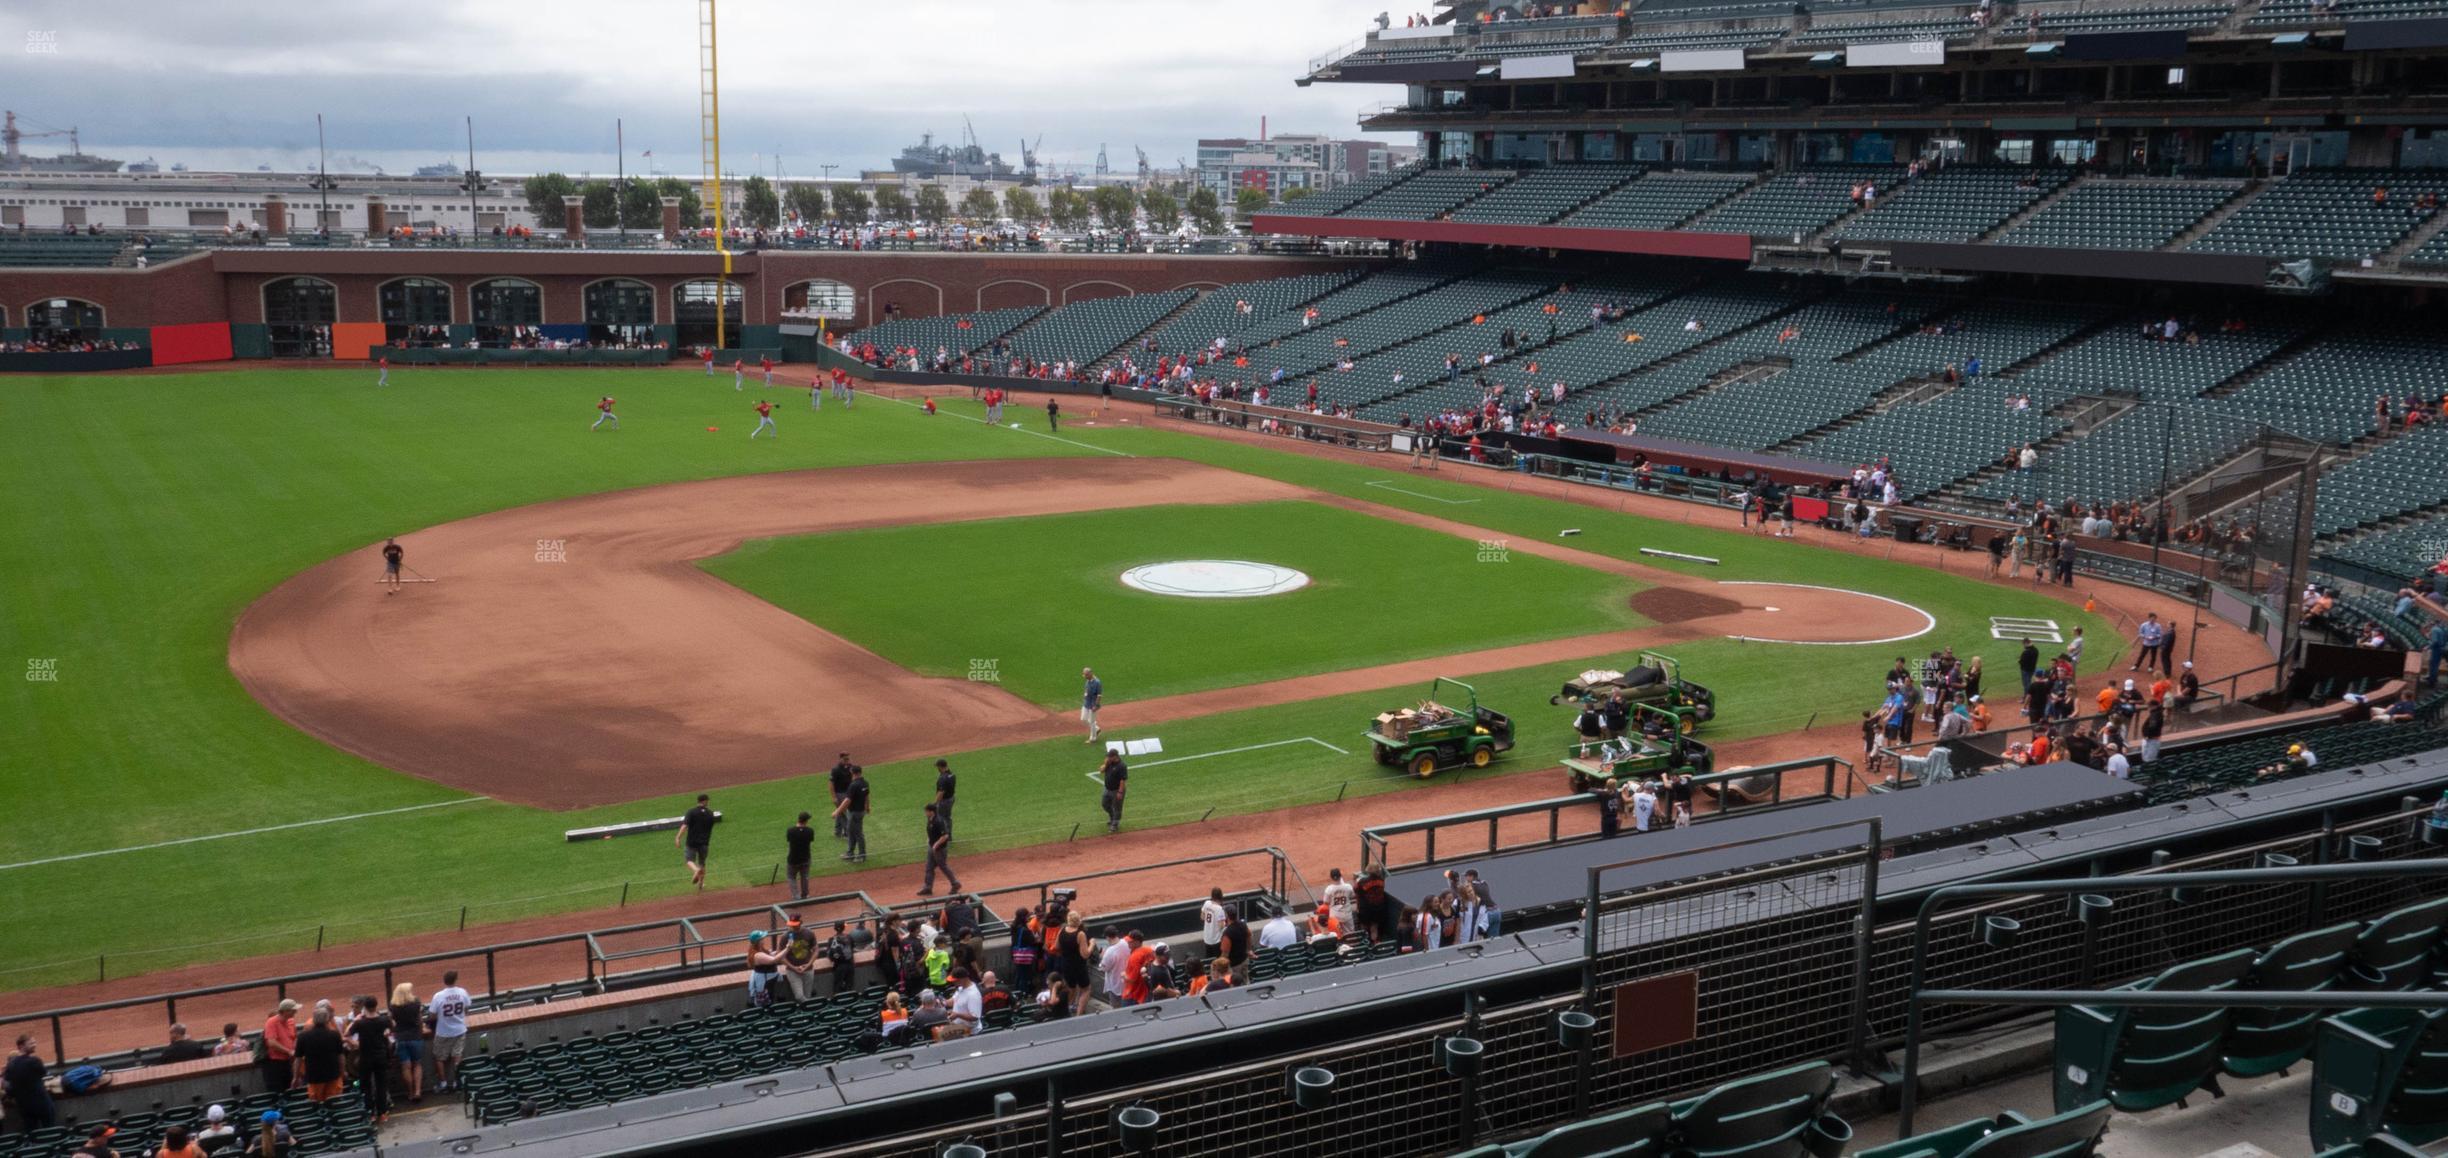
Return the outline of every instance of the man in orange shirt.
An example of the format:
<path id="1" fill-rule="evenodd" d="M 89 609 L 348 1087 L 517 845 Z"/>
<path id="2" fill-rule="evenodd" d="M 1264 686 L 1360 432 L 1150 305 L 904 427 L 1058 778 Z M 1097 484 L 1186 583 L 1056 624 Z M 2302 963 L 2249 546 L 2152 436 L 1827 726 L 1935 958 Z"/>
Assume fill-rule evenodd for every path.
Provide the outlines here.
<path id="1" fill-rule="evenodd" d="M 2112 683 L 2100 691 L 2096 698 L 2099 711 L 2103 715 L 2111 713 L 2115 708 L 2119 695 L 2119 689 Z"/>
<path id="2" fill-rule="evenodd" d="M 1122 998 L 1125 1005 L 1143 1004 L 1148 1000 L 1149 988 L 1146 968 L 1156 959 L 1159 943 L 1151 939 L 1143 942 L 1131 952 L 1125 964 Z"/>

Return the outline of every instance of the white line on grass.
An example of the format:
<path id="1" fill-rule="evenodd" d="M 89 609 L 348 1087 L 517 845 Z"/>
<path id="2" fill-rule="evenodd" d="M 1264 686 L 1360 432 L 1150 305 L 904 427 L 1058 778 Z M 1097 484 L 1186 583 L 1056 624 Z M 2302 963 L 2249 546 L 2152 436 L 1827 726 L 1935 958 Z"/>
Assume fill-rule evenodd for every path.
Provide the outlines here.
<path id="1" fill-rule="evenodd" d="M 1135 457 L 1127 452 L 1077 441 L 1047 432 L 1038 432 L 1019 424 L 1013 424 L 1010 428 L 1029 435 L 1121 457 Z M 919 404 L 881 394 L 870 393 L 870 398 L 880 398 L 915 409 L 923 409 Z M 989 423 L 982 417 L 954 414 L 954 418 L 974 421 L 992 428 L 995 424 Z"/>
<path id="2" fill-rule="evenodd" d="M 1235 754 L 1305 743 L 1321 746 L 1339 754 L 1350 755 L 1347 750 L 1313 737 L 1296 738 L 1186 756 L 1174 757 L 1131 765 L 1134 771 L 1172 763 L 1193 761 L 1221 755 Z M 1084 774 L 1093 781 L 1102 781 L 1099 773 L 1093 771 Z"/>
<path id="3" fill-rule="evenodd" d="M 294 822 L 251 829 L 175 839 L 148 844 L 91 851 L 0 865 L 0 871 L 60 863 L 127 853 L 367 819 L 469 803 L 489 798 L 472 796 L 443 801 L 320 819 Z"/>
<path id="4" fill-rule="evenodd" d="M 1383 489 L 1430 501 L 1453 505 L 1466 505 L 1480 502 L 1480 499 L 1452 499 L 1409 490 L 1384 481 L 1372 480 L 1364 485 Z"/>

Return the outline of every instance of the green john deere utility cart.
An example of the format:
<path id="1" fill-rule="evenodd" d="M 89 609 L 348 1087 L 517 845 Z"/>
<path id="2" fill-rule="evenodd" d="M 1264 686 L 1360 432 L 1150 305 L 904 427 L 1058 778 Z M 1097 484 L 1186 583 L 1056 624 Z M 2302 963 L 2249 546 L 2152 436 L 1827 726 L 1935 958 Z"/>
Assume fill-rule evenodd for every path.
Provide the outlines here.
<path id="1" fill-rule="evenodd" d="M 1708 775 L 1713 769 L 1714 753 L 1707 745 L 1691 737 L 1685 721 L 1676 710 L 1643 703 L 1633 705 L 1633 729 L 1618 739 L 1571 743 L 1563 762 L 1568 771 L 1568 788 L 1574 792 L 1585 792 L 1624 777 L 1647 779 L 1667 774 Z"/>
<path id="2" fill-rule="evenodd" d="M 1403 768 L 1423 780 L 1440 770 L 1459 766 L 1484 767 L 1514 746 L 1514 723 L 1508 715 L 1480 705 L 1472 685 L 1441 677 L 1433 682 L 1428 698 L 1415 706 L 1381 713 L 1366 735 L 1378 763 Z"/>
<path id="3" fill-rule="evenodd" d="M 1579 706 L 1608 699 L 1613 694 L 1620 691 L 1631 704 L 1648 704 L 1676 711 L 1686 734 L 1714 717 L 1714 693 L 1705 687 L 1682 678 L 1677 660 L 1656 652 L 1641 652 L 1628 670 L 1592 669 L 1567 680 L 1559 693 L 1551 697 L 1550 704 Z"/>

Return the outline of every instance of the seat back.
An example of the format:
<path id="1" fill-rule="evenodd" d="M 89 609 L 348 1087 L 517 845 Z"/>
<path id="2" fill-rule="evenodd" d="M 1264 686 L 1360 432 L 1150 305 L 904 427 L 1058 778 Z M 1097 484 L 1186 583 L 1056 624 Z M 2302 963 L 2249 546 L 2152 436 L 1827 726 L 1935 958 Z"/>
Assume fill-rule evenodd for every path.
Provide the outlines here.
<path id="1" fill-rule="evenodd" d="M 2367 988 L 2400 991 L 2416 987 L 2429 976 L 2432 951 L 2439 941 L 2444 923 L 2448 925 L 2448 897 L 2399 909 L 2372 922 L 2355 942 L 2353 960 L 2366 971 L 2360 982 Z"/>
<path id="2" fill-rule="evenodd" d="M 2319 1012 L 2301 1009 L 2247 1008 L 2233 1011 L 2223 1051 L 2222 1070 L 2238 1077 L 2260 1076 L 2293 1066 L 2309 1052 Z M 2259 990 L 2316 992 L 2326 990 L 2339 983 L 2362 927 L 2352 921 L 2282 939 L 2254 962 L 2249 974 L 2251 988 Z"/>
<path id="3" fill-rule="evenodd" d="M 2176 1103 L 2216 1076 L 2230 1014 L 2225 1009 L 2110 1009 L 2070 1005 L 2058 1009 L 2054 1084 L 2055 1104 L 2062 1113 L 2104 1097 L 2121 1110 L 2140 1111 Z M 2258 955 L 2246 949 L 2172 967 L 2134 988 L 2176 991 L 2206 991 L 2233 988 L 2247 974 Z"/>
<path id="4" fill-rule="evenodd" d="M 2090 1158 L 2106 1131 L 2113 1108 L 2104 1098 L 2044 1119 L 2004 1129 L 1986 1135 L 1952 1158 Z"/>
<path id="5" fill-rule="evenodd" d="M 1644 1155 L 1658 1151 L 1672 1116 L 1665 1103 L 1652 1103 L 1562 1127 L 1504 1148 L 1509 1158 L 1597 1158 L 1601 1155 Z"/>
<path id="6" fill-rule="evenodd" d="M 2353 1145 L 2381 1130 L 2392 1115 L 2409 1058 L 2447 1019 L 2432 1011 L 2376 1008 L 2352 1010 L 2321 1020 L 2315 1031 L 2311 1140 L 2317 1150 Z"/>
<path id="7" fill-rule="evenodd" d="M 1834 1084 L 1834 1072 L 1826 1063 L 1810 1063 L 1720 1085 L 1703 1096 L 1674 1105 L 1670 1144 L 1704 1158 L 1799 1155 L 1804 1133 L 1823 1110 Z"/>

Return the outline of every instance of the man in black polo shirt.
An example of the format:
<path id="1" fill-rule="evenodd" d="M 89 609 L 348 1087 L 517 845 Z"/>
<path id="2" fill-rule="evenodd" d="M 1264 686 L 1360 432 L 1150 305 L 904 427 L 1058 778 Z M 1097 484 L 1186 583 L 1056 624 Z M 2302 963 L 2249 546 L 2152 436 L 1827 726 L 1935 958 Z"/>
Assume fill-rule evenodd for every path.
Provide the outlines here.
<path id="1" fill-rule="evenodd" d="M 683 815 L 681 828 L 675 833 L 675 844 L 684 849 L 684 862 L 691 871 L 693 883 L 701 892 L 704 886 L 705 867 L 709 858 L 711 830 L 719 819 L 710 807 L 708 794 L 697 795 L 695 806 Z"/>
<path id="2" fill-rule="evenodd" d="M 846 837 L 846 819 L 839 807 L 847 793 L 854 767 L 847 758 L 847 753 L 843 751 L 829 773 L 831 793 L 835 806 L 833 816 L 835 837 Z"/>
<path id="3" fill-rule="evenodd" d="M 1247 984 L 1247 966 L 1250 956 L 1251 932 L 1238 906 L 1234 906 L 1223 933 L 1222 944 L 1222 955 L 1232 969 L 1234 984 Z"/>
<path id="4" fill-rule="evenodd" d="M 853 765 L 843 796 L 836 806 L 834 815 L 844 823 L 845 850 L 840 859 L 847 861 L 863 861 L 868 853 L 863 828 L 864 820 L 869 810 L 869 785 L 863 774 L 863 767 Z"/>
<path id="5" fill-rule="evenodd" d="M 810 823 L 812 817 L 809 812 L 803 811 L 797 815 L 797 822 L 786 830 L 786 874 L 793 899 L 804 899 L 808 896 L 814 832 Z"/>
<path id="6" fill-rule="evenodd" d="M 935 785 L 936 795 L 935 800 L 937 817 L 943 822 L 947 835 L 952 830 L 954 801 L 956 790 L 956 777 L 944 759 L 939 758 L 935 763 L 937 774 Z"/>
<path id="7" fill-rule="evenodd" d="M 927 842 L 924 881 L 916 896 L 934 896 L 934 879 L 940 870 L 955 893 L 963 891 L 961 884 L 948 862 L 949 829 L 939 812 L 936 804 L 931 802 L 925 806 L 926 819 L 925 828 Z"/>

